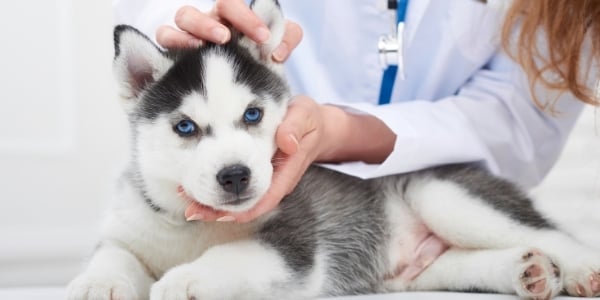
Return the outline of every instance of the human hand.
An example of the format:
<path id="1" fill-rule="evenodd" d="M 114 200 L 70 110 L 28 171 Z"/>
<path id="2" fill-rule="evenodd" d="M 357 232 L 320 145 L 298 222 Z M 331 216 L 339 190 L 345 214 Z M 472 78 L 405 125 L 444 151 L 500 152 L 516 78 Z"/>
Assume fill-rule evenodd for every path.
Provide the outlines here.
<path id="1" fill-rule="evenodd" d="M 212 9 L 208 12 L 202 12 L 191 6 L 183 6 L 176 12 L 175 23 L 178 29 L 163 24 L 157 31 L 156 38 L 159 44 L 167 48 L 182 47 L 198 47 L 204 40 L 220 44 L 225 43 L 231 39 L 231 33 L 227 25 L 230 25 L 257 43 L 262 44 L 268 41 L 271 34 L 268 28 L 252 10 L 241 0 L 216 0 Z M 286 24 L 285 32 L 281 43 L 274 50 L 272 54 L 273 59 L 278 62 L 285 61 L 293 49 L 298 45 L 302 38 L 302 28 L 297 24 L 288 20 Z"/>
<path id="2" fill-rule="evenodd" d="M 310 164 L 317 160 L 327 159 L 333 149 L 334 137 L 339 137 L 335 130 L 340 125 L 341 109 L 331 106 L 320 105 L 308 97 L 304 96 L 297 96 L 290 104 L 285 118 L 278 128 L 276 135 L 276 142 L 279 148 L 272 161 L 274 170 L 271 185 L 263 197 L 255 206 L 246 212 L 236 213 L 217 211 L 193 201 L 184 214 L 188 220 L 217 221 L 232 221 L 243 223 L 251 221 L 275 208 L 283 198 L 293 190 Z"/>

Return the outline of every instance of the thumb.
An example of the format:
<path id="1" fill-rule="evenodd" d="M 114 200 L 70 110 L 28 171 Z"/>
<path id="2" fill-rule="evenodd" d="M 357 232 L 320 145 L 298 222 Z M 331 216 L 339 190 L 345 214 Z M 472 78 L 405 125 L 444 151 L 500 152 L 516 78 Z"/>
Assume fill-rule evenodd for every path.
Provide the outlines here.
<path id="1" fill-rule="evenodd" d="M 317 106 L 311 99 L 305 96 L 296 96 L 288 106 L 288 110 L 284 119 L 278 127 L 276 134 L 276 141 L 277 145 L 285 154 L 292 155 L 298 151 L 301 140 L 306 134 L 313 130 L 315 126 L 314 113 Z"/>
<path id="2" fill-rule="evenodd" d="M 299 140 L 297 137 L 296 133 L 292 132 L 291 128 L 288 126 L 280 126 L 277 131 L 276 136 L 276 143 L 278 147 L 281 151 L 287 155 L 293 155 L 298 151 L 299 147 Z"/>

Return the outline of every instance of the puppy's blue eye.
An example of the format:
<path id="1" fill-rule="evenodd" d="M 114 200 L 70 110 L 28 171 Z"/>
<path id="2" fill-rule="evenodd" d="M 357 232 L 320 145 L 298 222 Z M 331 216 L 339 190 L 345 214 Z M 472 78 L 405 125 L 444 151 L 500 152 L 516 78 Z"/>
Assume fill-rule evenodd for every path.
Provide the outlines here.
<path id="1" fill-rule="evenodd" d="M 244 122 L 248 124 L 255 124 L 261 121 L 263 113 L 261 109 L 257 108 L 249 108 L 245 111 L 244 116 Z"/>
<path id="2" fill-rule="evenodd" d="M 197 126 L 193 121 L 189 120 L 183 120 L 181 121 L 175 125 L 174 129 L 177 134 L 183 137 L 191 136 L 195 134 L 197 130 Z"/>

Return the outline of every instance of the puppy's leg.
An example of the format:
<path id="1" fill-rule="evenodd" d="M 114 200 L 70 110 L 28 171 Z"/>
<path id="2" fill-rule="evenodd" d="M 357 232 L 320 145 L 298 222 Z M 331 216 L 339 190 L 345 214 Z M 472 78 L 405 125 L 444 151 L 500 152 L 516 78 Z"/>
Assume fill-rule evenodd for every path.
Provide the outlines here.
<path id="1" fill-rule="evenodd" d="M 530 200 L 517 194 L 513 197 L 521 197 L 523 202 L 505 206 L 499 209 L 493 205 L 503 206 L 502 199 L 491 199 L 503 191 L 493 191 L 489 194 L 476 195 L 455 182 L 444 180 L 424 180 L 416 180 L 407 189 L 405 195 L 406 201 L 424 223 L 438 236 L 452 245 L 463 248 L 495 249 L 522 246 L 539 248 L 546 253 L 562 267 L 566 291 L 572 296 L 600 296 L 600 254 L 577 241 L 548 222 L 533 207 Z M 504 198 L 507 202 L 515 199 Z M 512 195 L 501 195 L 506 198 Z"/>
<path id="2" fill-rule="evenodd" d="M 474 290 L 515 294 L 527 299 L 547 299 L 558 294 L 562 288 L 560 273 L 557 266 L 545 255 L 538 249 L 519 248 L 484 250 L 449 249 L 421 274 L 410 283 L 390 282 L 390 285 L 396 284 L 396 290 L 404 285 L 404 289 L 413 290 L 452 290 L 459 291 Z"/>
<path id="3" fill-rule="evenodd" d="M 96 252 L 86 270 L 70 282 L 67 288 L 67 299 L 77 300 L 90 299 L 104 299 L 108 300 L 127 299 L 147 299 L 150 288 L 154 280 L 147 272 L 145 268 L 133 254 L 126 250 L 111 244 L 103 244 Z"/>
<path id="4" fill-rule="evenodd" d="M 413 180 L 406 190 L 404 196 L 409 206 L 424 223 L 430 229 L 437 235 L 454 246 L 464 248 L 486 249 L 493 248 L 508 248 L 523 245 L 524 241 L 530 241 L 539 231 L 554 231 L 554 228 L 535 228 L 510 217 L 507 213 L 500 211 L 489 204 L 489 200 L 481 196 L 474 195 L 461 185 L 451 181 L 424 178 Z"/>
<path id="5" fill-rule="evenodd" d="M 173 268 L 152 286 L 150 299 L 154 300 L 165 299 L 201 299 L 205 300 L 250 299 L 302 299 L 316 296 L 317 290 L 304 286 L 305 278 L 302 274 L 294 273 L 279 252 L 267 245 L 256 240 L 247 240 L 216 246 L 208 250 L 196 261 Z"/>

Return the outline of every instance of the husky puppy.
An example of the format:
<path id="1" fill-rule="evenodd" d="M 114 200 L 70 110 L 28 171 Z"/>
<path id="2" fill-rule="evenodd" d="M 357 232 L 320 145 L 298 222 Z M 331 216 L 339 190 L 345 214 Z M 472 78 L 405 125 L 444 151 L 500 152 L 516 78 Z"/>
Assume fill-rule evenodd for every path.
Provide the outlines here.
<path id="1" fill-rule="evenodd" d="M 101 241 L 86 269 L 69 284 L 68 299 L 298 299 L 342 295 L 414 290 L 475 290 L 517 294 L 522 298 L 539 299 L 552 298 L 562 291 L 575 296 L 600 296 L 600 253 L 574 240 L 535 210 L 530 200 L 516 187 L 473 166 L 463 165 L 444 166 L 408 174 L 368 180 L 362 180 L 317 167 L 311 167 L 293 192 L 272 212 L 248 224 L 209 222 L 187 222 L 183 213 L 192 200 L 219 210 L 243 211 L 253 207 L 269 187 L 273 171 L 271 159 L 276 149 L 274 138 L 277 126 L 284 116 L 290 95 L 280 65 L 271 60 L 269 53 L 282 39 L 284 22 L 277 0 L 256 0 L 251 7 L 270 27 L 273 37 L 269 44 L 258 46 L 239 33 L 226 45 L 208 44 L 197 49 L 162 51 L 137 29 L 124 25 L 116 26 L 114 67 L 131 127 L 132 141 L 131 162 L 121 179 L 115 204 L 103 227 Z"/>

